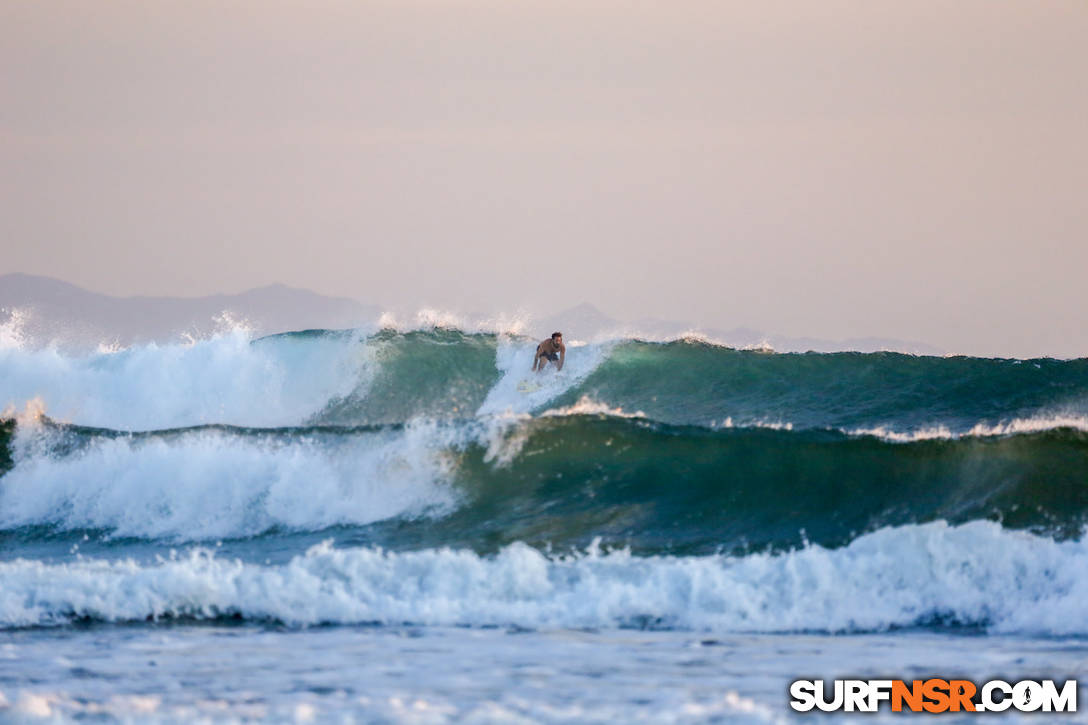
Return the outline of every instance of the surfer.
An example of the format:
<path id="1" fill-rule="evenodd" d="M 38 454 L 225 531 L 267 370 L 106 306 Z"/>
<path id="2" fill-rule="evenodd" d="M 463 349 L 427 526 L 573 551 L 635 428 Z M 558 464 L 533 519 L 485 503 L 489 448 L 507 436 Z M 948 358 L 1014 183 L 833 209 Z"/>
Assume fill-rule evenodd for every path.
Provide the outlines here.
<path id="1" fill-rule="evenodd" d="M 550 361 L 555 363 L 557 371 L 561 370 L 563 366 L 565 358 L 565 347 L 561 332 L 553 332 L 550 338 L 544 340 L 537 346 L 532 369 L 533 371 L 542 372 Z"/>

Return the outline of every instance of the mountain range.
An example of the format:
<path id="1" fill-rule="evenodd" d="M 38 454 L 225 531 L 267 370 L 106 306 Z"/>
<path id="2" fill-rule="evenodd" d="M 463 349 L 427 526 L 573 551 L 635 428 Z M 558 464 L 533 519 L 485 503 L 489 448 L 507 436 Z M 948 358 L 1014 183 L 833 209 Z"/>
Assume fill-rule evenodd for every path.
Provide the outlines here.
<path id="1" fill-rule="evenodd" d="M 238 293 L 195 297 L 142 296 L 119 297 L 93 292 L 60 280 L 42 276 L 14 273 L 0 276 L 0 323 L 12 328 L 16 316 L 19 336 L 31 344 L 57 344 L 67 347 L 125 346 L 145 342 L 163 342 L 205 337 L 241 323 L 258 335 L 305 329 L 336 329 L 378 326 L 383 308 L 344 297 L 332 297 L 278 283 Z M 741 348 L 771 349 L 782 352 L 855 350 L 865 352 L 883 350 L 938 355 L 944 351 L 924 343 L 876 337 L 861 337 L 838 340 L 784 336 L 744 327 L 725 329 L 697 327 L 687 322 L 651 318 L 627 321 L 613 318 L 587 302 L 554 314 L 529 321 L 525 331 L 542 338 L 555 330 L 563 330 L 569 340 L 589 340 L 623 336 L 650 339 L 672 339 L 687 335 Z"/>
<path id="2" fill-rule="evenodd" d="M 251 328 L 255 334 L 269 334 L 291 330 L 319 328 L 346 328 L 370 324 L 381 313 L 377 307 L 346 298 L 327 296 L 278 284 L 253 289 L 237 294 L 224 294 L 190 298 L 159 296 L 117 297 L 93 292 L 53 278 L 22 274 L 0 275 L 0 308 L 19 315 L 20 333 L 32 341 L 59 342 L 67 346 L 95 346 L 102 343 L 126 346 L 143 342 L 163 342 L 187 337 L 200 338 L 239 323 Z"/>

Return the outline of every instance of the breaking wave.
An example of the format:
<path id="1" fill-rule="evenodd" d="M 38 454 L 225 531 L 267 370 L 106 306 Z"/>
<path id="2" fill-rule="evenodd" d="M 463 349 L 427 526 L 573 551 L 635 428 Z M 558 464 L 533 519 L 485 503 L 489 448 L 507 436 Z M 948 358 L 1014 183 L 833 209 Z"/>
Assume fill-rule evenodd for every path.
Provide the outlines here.
<path id="1" fill-rule="evenodd" d="M 958 523 L 982 518 L 1063 538 L 1077 536 L 1088 519 L 1088 433 L 1069 427 L 1015 435 L 896 442 L 832 431 L 672 426 L 586 404 L 533 417 L 517 415 L 375 426 L 257 429 L 210 426 L 135 434 L 58 424 L 46 419 L 10 432 L 11 470 L 0 479 L 0 531 L 44 527 L 42 533 L 93 531 L 108 535 L 186 541 L 252 537 L 280 531 L 318 532 L 333 526 L 371 526 L 367 534 L 385 545 L 438 546 L 451 543 L 487 552 L 518 540 L 541 546 L 584 546 L 595 537 L 640 553 L 697 553 L 790 548 L 810 541 L 833 547 L 879 527 L 942 520 Z"/>
<path id="2" fill-rule="evenodd" d="M 625 551 L 601 552 L 597 547 L 567 556 L 548 555 L 523 544 L 512 544 L 491 557 L 447 548 L 398 553 L 374 548 L 337 549 L 325 542 L 277 567 L 223 559 L 204 549 L 154 563 L 84 559 L 59 565 L 23 560 L 0 562 L 0 627 L 49 626 L 76 621 L 136 622 L 162 618 L 203 619 L 236 618 L 300 626 L 323 624 L 413 624 L 566 628 L 652 627 L 731 632 L 863 632 L 908 627 L 973 627 L 996 632 L 1056 635 L 1088 633 L 1088 613 L 1082 605 L 1088 595 L 1088 551 L 1084 542 L 1060 542 L 1006 530 L 986 521 L 953 527 L 942 523 L 882 529 L 833 551 L 816 545 L 785 553 L 695 557 L 636 557 Z"/>

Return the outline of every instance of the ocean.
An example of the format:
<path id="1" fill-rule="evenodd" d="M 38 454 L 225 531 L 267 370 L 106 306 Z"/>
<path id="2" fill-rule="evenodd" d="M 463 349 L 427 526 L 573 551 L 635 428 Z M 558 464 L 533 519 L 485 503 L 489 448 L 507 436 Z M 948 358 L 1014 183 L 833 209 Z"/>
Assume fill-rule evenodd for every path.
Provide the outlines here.
<path id="1" fill-rule="evenodd" d="M 1088 669 L 1088 359 L 992 359 L 876 353 L 788 353 L 731 349 L 702 339 L 571 341 L 562 372 L 529 373 L 535 341 L 516 334 L 437 329 L 301 332 L 253 339 L 241 329 L 204 340 L 78 353 L 1 339 L 0 343 L 0 722 L 672 723 L 918 720 L 922 716 L 795 713 L 789 706 L 792 680 L 848 678 L 1076 679 Z M 1012 710 L 982 720 L 1043 722 L 1088 721 L 1083 713 L 1019 714 Z M 951 713 L 942 722 L 976 721 L 980 715 Z M 542 385 L 528 394 L 517 387 L 531 377 Z"/>

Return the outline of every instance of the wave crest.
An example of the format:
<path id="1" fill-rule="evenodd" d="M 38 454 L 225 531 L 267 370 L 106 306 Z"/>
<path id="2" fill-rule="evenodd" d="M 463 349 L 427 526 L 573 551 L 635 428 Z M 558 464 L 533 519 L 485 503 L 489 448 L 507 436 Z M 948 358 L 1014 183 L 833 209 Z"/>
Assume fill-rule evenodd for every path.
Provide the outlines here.
<path id="1" fill-rule="evenodd" d="M 223 560 L 204 550 L 154 564 L 125 561 L 83 560 L 63 565 L 20 560 L 0 563 L 0 625 L 6 628 L 58 624 L 83 619 L 117 622 L 166 617 L 205 619 L 236 616 L 296 625 L 369 623 L 572 628 L 656 627 L 729 632 L 859 632 L 918 626 L 969 626 L 1007 633 L 1063 635 L 1088 633 L 1088 614 L 1082 605 L 1088 595 L 1088 545 L 1082 542 L 1059 543 L 979 521 L 956 527 L 940 523 L 879 530 L 835 551 L 814 545 L 792 552 L 731 557 L 636 557 L 625 551 L 602 552 L 594 547 L 578 555 L 548 556 L 521 543 L 486 558 L 465 550 L 436 549 L 398 554 L 369 548 L 335 549 L 327 542 L 278 567 Z"/>

